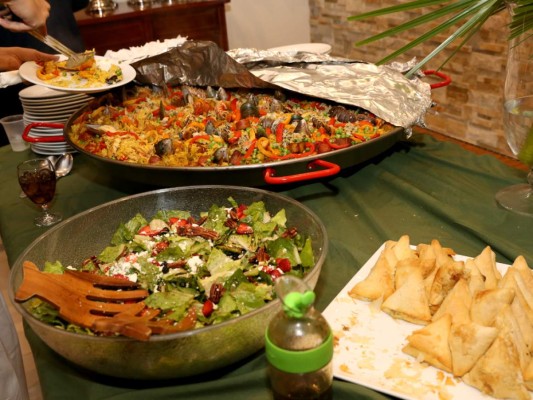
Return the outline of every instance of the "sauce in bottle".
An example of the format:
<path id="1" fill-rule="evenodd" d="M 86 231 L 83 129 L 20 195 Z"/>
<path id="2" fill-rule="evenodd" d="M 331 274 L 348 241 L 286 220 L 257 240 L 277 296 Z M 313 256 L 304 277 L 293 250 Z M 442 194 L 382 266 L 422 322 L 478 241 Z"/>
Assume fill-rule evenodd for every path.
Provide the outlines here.
<path id="1" fill-rule="evenodd" d="M 330 326 L 322 315 L 313 306 L 315 295 L 302 280 L 288 274 L 277 279 L 275 290 L 283 305 L 283 310 L 274 316 L 267 329 L 265 350 L 268 362 L 268 372 L 271 386 L 275 400 L 301 399 L 312 400 L 316 399 L 325 400 L 332 399 L 332 382 L 333 378 L 331 361 L 333 356 L 333 337 Z"/>

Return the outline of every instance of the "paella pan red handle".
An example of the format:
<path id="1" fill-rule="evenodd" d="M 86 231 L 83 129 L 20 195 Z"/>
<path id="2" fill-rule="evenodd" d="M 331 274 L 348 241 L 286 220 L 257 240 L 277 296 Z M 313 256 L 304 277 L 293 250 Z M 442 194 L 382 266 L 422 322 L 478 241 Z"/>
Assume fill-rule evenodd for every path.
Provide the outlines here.
<path id="1" fill-rule="evenodd" d="M 307 168 L 310 172 L 303 173 L 279 177 L 275 177 L 276 170 L 271 167 L 266 168 L 264 174 L 264 179 L 267 184 L 285 184 L 326 177 L 334 175 L 340 172 L 341 169 L 339 165 L 323 160 L 317 159 L 308 163 Z M 317 167 L 322 167 L 323 169 L 315 171 L 311 171 Z"/>
<path id="2" fill-rule="evenodd" d="M 22 137 L 24 141 L 32 143 L 55 142 L 61 142 L 65 141 L 64 135 L 58 135 L 39 137 L 29 137 L 30 130 L 36 127 L 40 127 L 53 128 L 63 129 L 65 125 L 63 123 L 43 122 L 34 122 L 27 125 L 24 130 Z"/>
<path id="3" fill-rule="evenodd" d="M 430 84 L 431 89 L 435 89 L 447 86 L 452 82 L 451 77 L 439 71 L 433 70 L 426 70 L 422 72 L 425 74 L 423 75 L 429 76 L 433 75 L 438 77 L 442 79 L 443 80 Z"/>

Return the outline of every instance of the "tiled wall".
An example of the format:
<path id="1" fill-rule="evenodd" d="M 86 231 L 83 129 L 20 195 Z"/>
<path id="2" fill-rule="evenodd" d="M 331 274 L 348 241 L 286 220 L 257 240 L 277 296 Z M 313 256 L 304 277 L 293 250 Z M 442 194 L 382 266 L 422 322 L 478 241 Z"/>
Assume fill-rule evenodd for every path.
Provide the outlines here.
<path id="1" fill-rule="evenodd" d="M 429 111 L 426 117 L 427 128 L 510 155 L 503 133 L 502 112 L 502 100 L 505 68 L 507 53 L 507 30 L 508 14 L 504 12 L 490 18 L 483 27 L 453 58 L 441 71 L 452 78 L 452 84 L 446 87 L 433 90 L 433 96 L 436 106 Z M 324 42 L 332 45 L 332 55 L 375 62 L 427 31 L 428 27 L 419 27 L 412 31 L 402 33 L 391 39 L 386 39 L 361 47 L 355 47 L 353 43 L 363 39 L 421 15 L 421 11 L 416 10 L 358 22 L 348 21 L 347 17 L 371 10 L 405 2 L 388 0 L 309 0 L 310 12 L 311 38 L 313 42 Z M 407 61 L 414 57 L 421 60 L 448 36 L 449 31 L 434 38 L 430 43 L 416 47 L 396 61 Z M 432 61 L 425 69 L 437 69 L 450 53 L 449 50 Z"/>

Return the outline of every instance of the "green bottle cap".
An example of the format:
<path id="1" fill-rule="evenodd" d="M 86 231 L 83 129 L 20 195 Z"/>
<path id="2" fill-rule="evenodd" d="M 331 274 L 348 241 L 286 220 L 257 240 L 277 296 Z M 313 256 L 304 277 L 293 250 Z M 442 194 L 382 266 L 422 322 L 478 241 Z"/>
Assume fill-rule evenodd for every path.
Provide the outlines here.
<path id="1" fill-rule="evenodd" d="M 297 350 L 289 350 L 281 348 L 270 341 L 267 329 L 265 340 L 265 349 L 268 362 L 277 369 L 290 373 L 307 373 L 319 370 L 327 365 L 331 360 L 333 356 L 333 335 L 331 332 L 323 343 L 319 346 L 312 349 L 299 351 Z"/>
<path id="2" fill-rule="evenodd" d="M 282 300 L 283 304 L 283 308 L 287 316 L 294 318 L 299 318 L 303 317 L 311 305 L 314 303 L 316 296 L 314 292 L 308 290 L 303 293 L 297 292 L 291 292 L 286 295 Z"/>

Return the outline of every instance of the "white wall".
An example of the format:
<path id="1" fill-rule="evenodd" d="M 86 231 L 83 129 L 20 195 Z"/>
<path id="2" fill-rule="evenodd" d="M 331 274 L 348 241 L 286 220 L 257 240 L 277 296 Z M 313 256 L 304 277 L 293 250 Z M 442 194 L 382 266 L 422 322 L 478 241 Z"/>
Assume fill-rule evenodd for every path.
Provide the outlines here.
<path id="1" fill-rule="evenodd" d="M 273 47 L 291 44 L 306 43 L 310 42 L 310 12 L 308 0 L 230 0 L 229 4 L 225 4 L 229 49 L 246 48 L 266 49 Z M 126 2 L 129 0 L 113 0 L 118 3 Z"/>
<path id="2" fill-rule="evenodd" d="M 306 43 L 310 41 L 310 13 L 308 0 L 232 0 L 226 6 L 226 16 L 229 46 L 230 49 L 241 48 L 248 48 L 265 49 L 277 46 L 300 43 Z"/>

